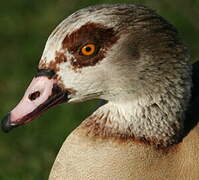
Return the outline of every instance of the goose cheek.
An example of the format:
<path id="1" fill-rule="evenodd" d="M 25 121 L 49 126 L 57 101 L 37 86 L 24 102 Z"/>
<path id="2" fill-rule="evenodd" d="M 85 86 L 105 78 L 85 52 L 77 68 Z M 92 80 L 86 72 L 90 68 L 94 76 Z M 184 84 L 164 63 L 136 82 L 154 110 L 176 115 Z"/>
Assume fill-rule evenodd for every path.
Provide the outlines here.
<path id="1" fill-rule="evenodd" d="M 10 131 L 13 128 L 27 123 L 31 121 L 37 117 L 43 112 L 47 110 L 49 108 L 55 105 L 60 103 L 65 102 L 68 100 L 67 92 L 65 92 L 60 88 L 58 86 L 56 80 L 53 79 L 45 76 L 38 76 L 33 79 L 25 93 L 24 96 L 17 106 L 2 120 L 2 129 L 6 132 Z"/>

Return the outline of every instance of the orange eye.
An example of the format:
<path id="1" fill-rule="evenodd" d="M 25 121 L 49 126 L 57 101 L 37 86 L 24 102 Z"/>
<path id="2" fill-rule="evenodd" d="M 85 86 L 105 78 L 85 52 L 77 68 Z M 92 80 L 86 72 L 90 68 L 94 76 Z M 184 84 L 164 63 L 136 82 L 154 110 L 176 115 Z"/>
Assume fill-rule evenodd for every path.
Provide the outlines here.
<path id="1" fill-rule="evenodd" d="M 90 56 L 94 54 L 96 49 L 96 46 L 93 44 L 88 44 L 84 45 L 81 49 L 81 53 L 86 56 Z"/>

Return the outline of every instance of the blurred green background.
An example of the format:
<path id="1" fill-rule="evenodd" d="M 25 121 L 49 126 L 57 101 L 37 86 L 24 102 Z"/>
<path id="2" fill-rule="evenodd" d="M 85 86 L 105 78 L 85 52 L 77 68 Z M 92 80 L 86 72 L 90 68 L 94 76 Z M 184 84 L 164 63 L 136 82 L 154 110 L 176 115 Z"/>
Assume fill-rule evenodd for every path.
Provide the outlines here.
<path id="1" fill-rule="evenodd" d="M 154 9 L 177 27 L 182 37 L 190 49 L 193 62 L 199 57 L 199 25 L 198 21 L 199 15 L 199 0 L 142 0 L 138 1 L 128 0 L 53 0 L 44 0 L 40 1 L 36 0 L 10 0 L 1 2 L 0 13 L 0 105 L 0 117 L 2 117 L 15 106 L 22 96 L 25 89 L 34 75 L 39 60 L 48 36 L 53 29 L 58 25 L 60 21 L 76 10 L 90 5 L 104 3 L 113 3 L 120 2 L 144 4 Z M 98 102 L 94 101 L 77 104 L 66 104 L 60 105 L 50 110 L 39 118 L 28 125 L 18 128 L 7 134 L 0 131 L 0 180 L 43 180 L 47 179 L 50 170 L 57 153 L 68 134 L 87 116 L 94 110 Z"/>

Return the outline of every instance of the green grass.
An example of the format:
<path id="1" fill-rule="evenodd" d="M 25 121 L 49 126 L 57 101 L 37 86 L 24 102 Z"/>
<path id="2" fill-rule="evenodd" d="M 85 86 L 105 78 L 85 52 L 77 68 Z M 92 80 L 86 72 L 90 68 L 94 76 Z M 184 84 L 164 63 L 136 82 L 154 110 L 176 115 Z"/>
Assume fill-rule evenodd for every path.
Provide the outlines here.
<path id="1" fill-rule="evenodd" d="M 155 9 L 178 28 L 182 37 L 188 45 L 192 53 L 193 60 L 197 60 L 199 56 L 198 46 L 199 40 L 198 32 L 199 34 L 198 15 L 199 3 L 193 0 L 188 1 L 182 1 L 176 0 L 175 2 L 167 0 L 159 1 L 152 1 L 142 0 L 138 1 L 122 0 L 96 0 L 91 1 L 87 0 L 83 1 L 77 0 L 61 0 L 55 1 L 51 0 L 35 1 L 19 0 L 1 1 L 0 14 L 0 105 L 0 117 L 2 117 L 15 106 L 22 96 L 25 89 L 34 75 L 39 60 L 48 36 L 58 23 L 71 13 L 80 8 L 95 4 L 103 3 L 122 2 L 128 3 L 133 2 L 145 4 Z M 87 116 L 95 109 L 97 102 L 94 101 L 77 104 L 66 104 L 60 105 L 50 110 L 33 122 L 25 126 L 18 128 L 7 134 L 0 132 L 0 180 L 40 180 L 47 179 L 50 169 L 58 151 L 67 135 Z"/>

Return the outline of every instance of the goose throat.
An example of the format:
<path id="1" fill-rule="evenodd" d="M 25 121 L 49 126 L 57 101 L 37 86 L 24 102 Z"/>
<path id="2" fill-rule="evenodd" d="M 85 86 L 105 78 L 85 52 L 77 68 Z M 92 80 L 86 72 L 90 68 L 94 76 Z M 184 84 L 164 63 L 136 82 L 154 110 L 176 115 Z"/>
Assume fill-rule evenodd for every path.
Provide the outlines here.
<path id="1" fill-rule="evenodd" d="M 147 99 L 147 97 L 132 99 L 132 101 L 123 101 L 126 103 L 118 102 L 113 102 L 109 101 L 104 105 L 100 107 L 81 124 L 80 128 L 84 129 L 87 135 L 92 138 L 102 138 L 108 139 L 110 138 L 121 141 L 132 140 L 132 142 L 153 145 L 156 147 L 167 147 L 180 142 L 184 136 L 185 129 L 184 128 L 184 122 L 185 112 L 187 108 L 187 103 L 184 102 L 186 101 L 188 102 L 189 97 L 181 99 L 171 94 L 167 93 L 163 95 L 157 94 Z"/>

